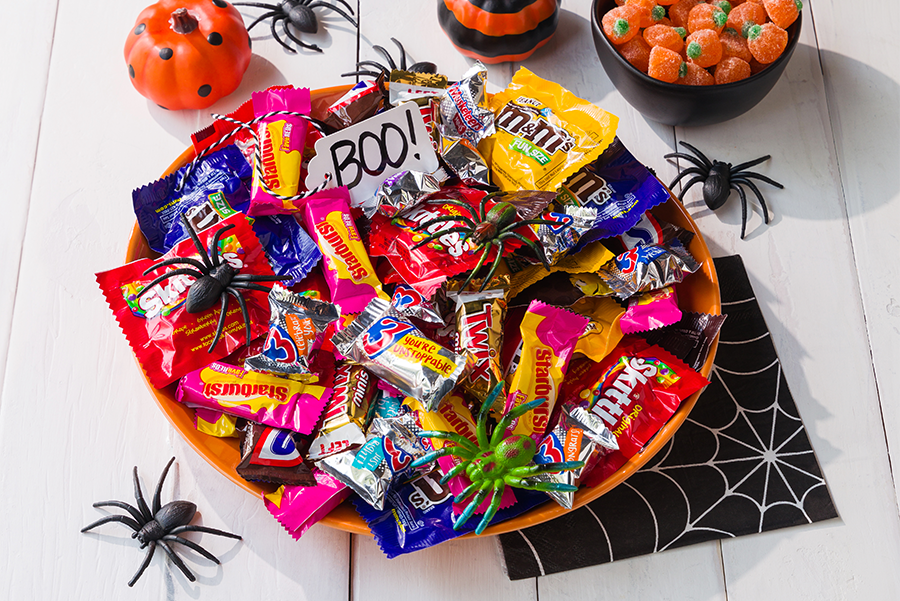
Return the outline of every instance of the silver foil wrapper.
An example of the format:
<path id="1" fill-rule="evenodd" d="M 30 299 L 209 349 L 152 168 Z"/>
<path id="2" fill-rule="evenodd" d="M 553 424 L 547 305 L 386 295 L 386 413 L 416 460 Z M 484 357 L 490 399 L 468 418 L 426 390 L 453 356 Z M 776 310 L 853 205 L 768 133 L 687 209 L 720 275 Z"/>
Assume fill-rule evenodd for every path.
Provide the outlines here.
<path id="1" fill-rule="evenodd" d="M 309 355 L 321 340 L 321 336 L 329 324 L 337 320 L 340 315 L 338 308 L 333 304 L 292 292 L 277 283 L 269 291 L 270 318 L 268 335 L 262 353 L 246 358 L 243 369 L 283 375 L 297 379 L 317 378 L 309 371 Z"/>
<path id="2" fill-rule="evenodd" d="M 317 462 L 316 466 L 350 488 L 368 503 L 377 509 L 383 509 L 385 497 L 393 479 L 393 473 L 384 455 L 383 444 L 383 437 L 376 435 L 370 435 L 362 446 L 329 456 Z"/>
<path id="3" fill-rule="evenodd" d="M 606 452 L 619 449 L 615 437 L 601 420 L 582 407 L 563 406 L 560 422 L 543 440 L 535 457 L 535 463 L 540 464 L 567 461 L 582 461 L 586 463 L 594 452 Z M 528 479 L 538 482 L 550 482 L 575 485 L 582 474 L 583 468 L 540 475 Z M 566 509 L 572 509 L 575 492 L 548 491 L 547 494 Z"/>
<path id="4" fill-rule="evenodd" d="M 402 211 L 416 206 L 425 200 L 431 195 L 439 191 L 442 183 L 449 178 L 443 168 L 439 168 L 435 173 L 428 173 L 417 171 L 402 171 L 385 179 L 375 194 L 375 204 L 378 212 L 388 217 L 393 217 Z"/>
<path id="5" fill-rule="evenodd" d="M 494 133 L 494 116 L 492 111 L 484 106 L 487 69 L 482 63 L 476 61 L 460 80 L 447 88 L 440 102 L 440 117 L 439 132 L 445 138 L 452 140 L 463 138 L 475 145 L 482 139 Z"/>
<path id="6" fill-rule="evenodd" d="M 490 186 L 490 171 L 485 160 L 474 146 L 467 140 L 461 139 L 455 141 L 441 153 L 441 157 L 448 169 L 465 184 L 469 186 Z"/>
<path id="7" fill-rule="evenodd" d="M 407 395 L 415 398 L 424 404 L 428 411 L 435 411 L 443 399 L 453 390 L 460 378 L 472 368 L 474 360 L 470 354 L 458 354 L 430 340 L 419 330 L 392 309 L 388 301 L 375 297 L 354 321 L 331 339 L 340 353 L 369 370 L 373 374 L 385 380 Z"/>
<path id="8" fill-rule="evenodd" d="M 558 221 L 558 225 L 543 225 L 533 226 L 539 241 L 551 265 L 557 262 L 572 248 L 576 245 L 582 234 L 588 231 L 592 228 L 597 217 L 597 209 L 592 207 L 583 207 L 567 206 L 564 213 L 551 213 L 543 215 L 543 219 Z"/>
<path id="9" fill-rule="evenodd" d="M 681 242 L 676 238 L 664 244 L 655 244 L 636 247 L 614 258 L 600 268 L 597 274 L 619 299 L 626 299 L 638 293 L 656 290 L 682 281 L 686 274 L 695 273 L 701 265 L 695 260 Z"/>

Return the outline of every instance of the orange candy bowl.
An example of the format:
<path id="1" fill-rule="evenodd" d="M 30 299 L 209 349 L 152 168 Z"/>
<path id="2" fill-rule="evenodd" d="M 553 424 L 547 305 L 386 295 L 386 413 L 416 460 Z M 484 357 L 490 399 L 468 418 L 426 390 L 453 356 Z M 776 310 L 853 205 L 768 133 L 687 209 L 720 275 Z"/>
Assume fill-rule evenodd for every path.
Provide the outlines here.
<path id="1" fill-rule="evenodd" d="M 274 490 L 275 486 L 247 482 L 236 473 L 235 468 L 241 460 L 238 440 L 219 438 L 196 432 L 193 421 L 193 410 L 175 401 L 175 383 L 159 390 L 146 383 L 164 414 L 183 437 L 202 457 L 236 485 L 257 497 Z M 701 269 L 676 287 L 682 310 L 720 314 L 720 295 L 715 270 L 707 247 L 695 224 L 683 207 L 673 196 L 669 201 L 653 209 L 654 215 L 697 233 L 688 249 L 702 265 Z M 612 476 L 598 486 L 579 490 L 575 495 L 574 508 L 579 507 L 599 497 L 622 482 L 649 460 L 662 448 L 684 421 L 699 397 L 699 391 L 684 401 L 673 416 L 641 453 L 631 459 Z M 563 515 L 567 510 L 550 501 L 524 514 L 486 528 L 485 534 L 499 534 L 538 524 Z M 327 526 L 358 534 L 370 535 L 369 529 L 349 502 L 345 502 L 320 521 Z M 313 116 L 323 116 L 325 108 L 347 91 L 350 85 L 312 91 Z M 152 255 L 136 223 L 129 241 L 126 256 L 128 262 Z M 188 148 L 169 168 L 165 175 L 175 171 L 196 156 L 192 148 Z M 701 371 L 704 376 L 709 376 L 717 346 L 717 339 Z"/>

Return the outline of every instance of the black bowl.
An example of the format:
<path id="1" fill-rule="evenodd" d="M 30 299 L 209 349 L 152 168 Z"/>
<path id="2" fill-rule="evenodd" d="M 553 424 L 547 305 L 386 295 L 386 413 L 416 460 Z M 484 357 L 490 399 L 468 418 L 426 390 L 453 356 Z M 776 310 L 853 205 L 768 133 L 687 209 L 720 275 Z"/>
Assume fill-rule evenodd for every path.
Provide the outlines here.
<path id="1" fill-rule="evenodd" d="M 802 15 L 788 28 L 788 44 L 781 56 L 762 71 L 746 79 L 734 83 L 706 86 L 693 86 L 673 84 L 654 79 L 636 69 L 621 55 L 603 32 L 601 25 L 602 16 L 616 6 L 615 0 L 594 0 L 591 11 L 592 31 L 596 51 L 606 73 L 626 101 L 648 118 L 667 125 L 698 126 L 720 123 L 736 117 L 751 109 L 767 95 L 782 74 L 796 47 L 800 34 Z"/>

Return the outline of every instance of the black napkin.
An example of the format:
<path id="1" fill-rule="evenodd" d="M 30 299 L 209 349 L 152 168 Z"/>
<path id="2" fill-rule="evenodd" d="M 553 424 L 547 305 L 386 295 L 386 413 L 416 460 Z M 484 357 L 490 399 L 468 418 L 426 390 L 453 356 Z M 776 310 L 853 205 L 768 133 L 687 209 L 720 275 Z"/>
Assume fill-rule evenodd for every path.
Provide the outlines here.
<path id="1" fill-rule="evenodd" d="M 513 580 L 555 573 L 716 539 L 734 537 L 829 519 L 838 515 L 784 377 L 781 366 L 740 257 L 715 258 L 725 319 L 709 385 L 682 427 L 657 456 L 625 482 L 593 502 L 552 521 L 499 537 L 506 573 Z"/>

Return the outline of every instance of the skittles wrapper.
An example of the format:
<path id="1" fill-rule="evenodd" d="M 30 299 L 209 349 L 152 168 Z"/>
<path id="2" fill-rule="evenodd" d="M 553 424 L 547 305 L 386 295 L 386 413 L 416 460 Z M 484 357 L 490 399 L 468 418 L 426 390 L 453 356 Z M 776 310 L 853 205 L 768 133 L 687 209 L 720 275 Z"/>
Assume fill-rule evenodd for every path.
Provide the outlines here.
<path id="1" fill-rule="evenodd" d="M 453 389 L 462 376 L 471 369 L 473 360 L 469 354 L 458 354 L 430 340 L 417 328 L 394 312 L 388 302 L 379 298 L 374 298 L 357 319 L 333 337 L 332 342 L 340 353 L 365 367 L 372 373 L 393 385 L 402 392 L 423 402 L 428 410 L 435 410 L 441 402 Z"/>

